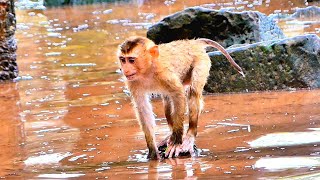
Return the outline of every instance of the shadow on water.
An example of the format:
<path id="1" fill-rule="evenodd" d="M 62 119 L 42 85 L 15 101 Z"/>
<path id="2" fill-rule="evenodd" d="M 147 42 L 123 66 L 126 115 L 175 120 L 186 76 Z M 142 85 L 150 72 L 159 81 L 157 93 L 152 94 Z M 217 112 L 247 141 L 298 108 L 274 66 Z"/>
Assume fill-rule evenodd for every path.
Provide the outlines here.
<path id="1" fill-rule="evenodd" d="M 67 6 L 43 10 L 17 10 L 17 31 L 16 36 L 19 42 L 18 57 L 21 78 L 19 82 L 0 84 L 0 100 L 1 124 L 0 139 L 0 177 L 13 178 L 44 179 L 130 178 L 139 179 L 180 179 L 215 178 L 269 179 L 276 178 L 298 179 L 319 177 L 320 159 L 319 137 L 320 103 L 320 90 L 302 90 L 291 92 L 267 92 L 240 94 L 223 94 L 209 95 L 205 97 L 205 108 L 199 123 L 199 134 L 196 145 L 200 148 L 200 156 L 192 158 L 188 157 L 155 161 L 148 161 L 144 137 L 135 118 L 130 101 L 119 72 L 115 52 L 118 44 L 130 35 L 144 35 L 147 27 L 167 15 L 190 6 L 212 3 L 211 1 L 158 1 L 124 1 L 82 6 Z M 306 7 L 303 1 L 266 1 L 261 4 L 245 1 L 238 3 L 214 1 L 218 7 L 234 7 L 239 10 L 258 10 L 268 14 L 272 13 L 279 9 L 283 12 L 292 13 L 294 7 Z M 157 141 L 163 139 L 169 133 L 160 100 L 154 99 L 157 128 Z M 279 22 L 288 36 L 307 33 L 320 27 L 299 27 L 295 29 Z"/>

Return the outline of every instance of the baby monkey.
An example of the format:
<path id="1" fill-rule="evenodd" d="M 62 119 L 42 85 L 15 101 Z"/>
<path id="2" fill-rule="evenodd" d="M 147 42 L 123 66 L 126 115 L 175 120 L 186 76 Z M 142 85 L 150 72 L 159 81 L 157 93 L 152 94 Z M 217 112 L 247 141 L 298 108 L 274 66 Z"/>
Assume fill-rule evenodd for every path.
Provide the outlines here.
<path id="1" fill-rule="evenodd" d="M 167 147 L 165 156 L 170 158 L 178 156 L 180 152 L 187 152 L 194 153 L 194 144 L 197 133 L 197 128 L 198 120 L 202 107 L 202 92 L 207 80 L 211 64 L 210 59 L 204 47 L 211 46 L 218 49 L 228 59 L 231 64 L 239 73 L 243 75 L 241 67 L 237 64 L 223 47 L 216 42 L 208 39 L 182 40 L 174 41 L 169 43 L 157 45 L 148 38 L 135 36 L 127 39 L 119 46 L 118 57 L 120 61 L 122 72 L 127 79 L 126 84 L 131 93 L 135 111 L 145 136 L 146 141 L 149 151 L 148 158 L 155 159 L 160 159 L 158 148 L 156 144 L 154 131 L 155 121 L 149 97 L 150 93 L 162 94 L 167 122 L 172 134 L 166 139 Z M 188 130 L 184 136 L 183 122 L 185 118 L 186 112 L 188 112 L 189 124 Z"/>

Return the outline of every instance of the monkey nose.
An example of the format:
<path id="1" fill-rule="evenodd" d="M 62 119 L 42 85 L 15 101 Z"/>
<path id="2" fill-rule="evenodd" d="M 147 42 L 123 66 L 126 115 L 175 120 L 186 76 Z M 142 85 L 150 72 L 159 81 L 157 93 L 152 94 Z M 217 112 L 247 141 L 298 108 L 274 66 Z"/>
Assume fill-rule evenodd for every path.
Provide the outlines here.
<path id="1" fill-rule="evenodd" d="M 127 76 L 131 74 L 133 74 L 129 71 L 125 71 L 124 74 Z"/>

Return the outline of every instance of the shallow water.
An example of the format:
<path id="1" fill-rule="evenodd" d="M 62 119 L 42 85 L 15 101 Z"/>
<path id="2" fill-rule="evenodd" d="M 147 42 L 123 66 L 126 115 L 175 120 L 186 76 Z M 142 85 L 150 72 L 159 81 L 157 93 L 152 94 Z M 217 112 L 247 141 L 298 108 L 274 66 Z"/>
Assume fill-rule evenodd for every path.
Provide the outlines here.
<path id="1" fill-rule="evenodd" d="M 47 179 L 127 178 L 140 179 L 209 179 L 213 178 L 274 179 L 282 177 L 289 179 L 310 179 L 320 177 L 320 90 L 300 90 L 288 92 L 263 92 L 240 94 L 217 94 L 205 96 L 205 110 L 200 119 L 197 144 L 200 150 L 200 156 L 193 158 L 188 157 L 153 161 L 146 160 L 147 153 L 144 137 L 136 120 L 116 63 L 115 52 L 117 45 L 130 35 L 144 35 L 148 26 L 169 14 L 190 6 L 215 2 L 217 7 L 234 8 L 240 10 L 258 10 L 268 14 L 275 12 L 293 13 L 295 7 L 306 7 L 302 1 L 236 1 L 198 1 L 151 1 L 133 1 L 129 3 L 116 3 L 56 8 L 44 10 L 17 10 L 18 28 L 16 35 L 19 42 L 18 58 L 21 80 L 15 83 L 0 84 L 0 124 L 0 177 L 12 178 Z M 310 18 L 295 22 L 279 20 L 280 25 L 288 36 L 316 32 L 319 36 L 319 23 L 302 24 Z M 160 100 L 155 99 L 154 104 L 157 117 L 157 140 L 161 140 L 169 133 Z"/>

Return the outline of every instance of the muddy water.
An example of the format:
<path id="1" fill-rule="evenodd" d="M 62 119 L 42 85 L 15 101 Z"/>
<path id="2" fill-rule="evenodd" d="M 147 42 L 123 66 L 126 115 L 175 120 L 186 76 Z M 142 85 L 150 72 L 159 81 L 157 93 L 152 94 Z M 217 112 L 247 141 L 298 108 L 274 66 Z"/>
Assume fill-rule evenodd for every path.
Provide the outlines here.
<path id="1" fill-rule="evenodd" d="M 198 157 L 169 159 L 158 161 L 148 161 L 144 137 L 136 120 L 116 63 L 115 52 L 117 45 L 130 35 L 144 35 L 147 26 L 169 14 L 190 6 L 215 2 L 217 8 L 224 7 L 240 10 L 258 10 L 268 14 L 275 12 L 292 13 L 294 8 L 307 6 L 303 1 L 251 1 L 202 1 L 164 1 L 140 1 L 48 9 L 43 11 L 25 10 L 17 10 L 18 28 L 16 36 L 19 42 L 18 59 L 22 80 L 15 83 L 0 84 L 0 140 L 0 178 L 51 179 L 97 179 L 101 178 L 122 179 L 208 179 L 215 178 L 269 179 L 283 177 L 289 179 L 315 179 L 320 177 L 320 90 L 301 90 L 289 92 L 265 92 L 241 94 L 219 94 L 205 96 L 205 110 L 200 119 L 197 145 L 200 151 Z M 292 36 L 312 32 L 318 33 L 319 23 L 309 24 L 300 23 L 311 19 L 303 19 L 296 24 L 280 20 L 280 25 L 288 36 Z M 169 133 L 159 99 L 155 99 L 154 104 L 157 117 L 157 139 L 161 140 Z"/>

